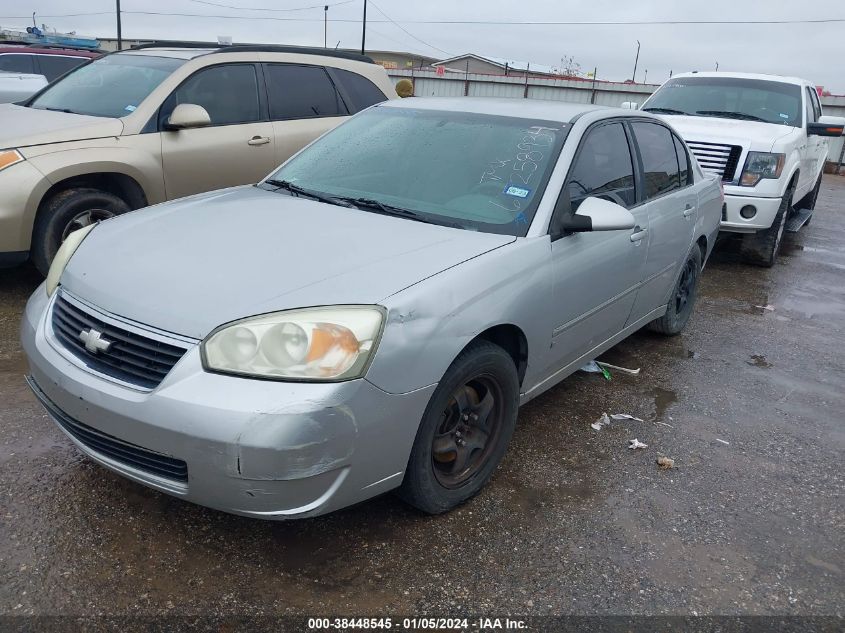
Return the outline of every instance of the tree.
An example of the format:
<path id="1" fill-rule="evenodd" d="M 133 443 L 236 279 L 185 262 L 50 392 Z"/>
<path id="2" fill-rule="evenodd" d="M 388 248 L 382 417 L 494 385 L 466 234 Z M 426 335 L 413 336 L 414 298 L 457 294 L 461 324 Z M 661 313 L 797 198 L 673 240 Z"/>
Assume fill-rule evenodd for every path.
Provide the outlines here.
<path id="1" fill-rule="evenodd" d="M 556 69 L 559 74 L 564 76 L 577 77 L 582 76 L 582 72 L 581 65 L 577 62 L 575 60 L 573 56 L 565 55 L 561 57 L 561 62 L 560 67 Z"/>

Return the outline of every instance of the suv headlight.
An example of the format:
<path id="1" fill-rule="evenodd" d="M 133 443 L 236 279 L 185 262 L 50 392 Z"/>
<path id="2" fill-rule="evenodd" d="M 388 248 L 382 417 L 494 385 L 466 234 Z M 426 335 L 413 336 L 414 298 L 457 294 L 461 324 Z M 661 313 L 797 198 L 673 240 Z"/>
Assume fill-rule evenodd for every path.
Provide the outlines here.
<path id="1" fill-rule="evenodd" d="M 743 170 L 740 181 L 740 186 L 756 186 L 760 180 L 765 178 L 772 179 L 780 178 L 785 161 L 785 155 L 781 153 L 753 152 L 749 152 Z"/>
<path id="2" fill-rule="evenodd" d="M 45 287 L 48 296 L 52 296 L 58 286 L 60 278 L 66 267 L 70 259 L 84 239 L 97 225 L 96 223 L 71 232 L 60 246 L 50 266 L 46 280 Z"/>
<path id="3" fill-rule="evenodd" d="M 364 375 L 381 335 L 385 312 L 380 306 L 356 306 L 352 305 L 299 309 L 268 314 L 237 321 L 220 327 L 208 336 L 201 346 L 204 369 L 211 371 L 235 375 L 285 381 L 340 381 L 358 378 Z"/>
<path id="4" fill-rule="evenodd" d="M 23 156 L 16 150 L 12 149 L 13 150 L 0 150 L 0 171 L 12 165 L 24 160 Z"/>

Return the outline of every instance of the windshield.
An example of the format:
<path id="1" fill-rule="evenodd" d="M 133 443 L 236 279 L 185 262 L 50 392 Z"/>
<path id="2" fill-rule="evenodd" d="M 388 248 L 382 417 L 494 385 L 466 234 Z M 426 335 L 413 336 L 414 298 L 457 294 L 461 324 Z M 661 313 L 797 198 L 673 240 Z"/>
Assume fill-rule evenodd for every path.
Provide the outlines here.
<path id="1" fill-rule="evenodd" d="M 307 148 L 272 175 L 267 183 L 290 182 L 294 189 L 350 201 L 359 209 L 398 215 L 403 211 L 412 211 L 403 215 L 424 221 L 493 233 L 524 236 L 536 210 L 568 130 L 568 124 L 555 122 L 467 113 L 377 106 L 354 117 Z"/>
<path id="2" fill-rule="evenodd" d="M 185 60 L 151 56 L 117 54 L 103 57 L 76 69 L 49 87 L 29 104 L 32 108 L 54 110 L 102 117 L 119 118 L 129 114 L 166 78 L 177 68 L 183 64 Z"/>
<path id="3" fill-rule="evenodd" d="M 661 114 L 684 114 L 700 116 L 711 116 L 772 123 L 798 127 L 802 126 L 801 113 L 801 92 L 799 86 L 774 81 L 725 77 L 680 77 L 669 81 L 647 100 L 642 109 Z"/>

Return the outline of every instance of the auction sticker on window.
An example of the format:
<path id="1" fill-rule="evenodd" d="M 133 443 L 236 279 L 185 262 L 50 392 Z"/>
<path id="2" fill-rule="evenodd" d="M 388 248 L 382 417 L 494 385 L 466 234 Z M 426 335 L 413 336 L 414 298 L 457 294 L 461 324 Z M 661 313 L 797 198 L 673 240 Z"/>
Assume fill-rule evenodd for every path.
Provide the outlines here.
<path id="1" fill-rule="evenodd" d="M 503 192 L 504 194 L 520 198 L 527 198 L 530 193 L 530 189 L 516 186 L 510 185 L 505 188 Z"/>

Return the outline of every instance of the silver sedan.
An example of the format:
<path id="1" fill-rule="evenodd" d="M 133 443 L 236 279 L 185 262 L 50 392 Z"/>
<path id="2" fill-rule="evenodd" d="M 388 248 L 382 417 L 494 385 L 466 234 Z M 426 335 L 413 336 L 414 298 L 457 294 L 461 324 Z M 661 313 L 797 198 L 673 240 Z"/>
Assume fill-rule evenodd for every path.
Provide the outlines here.
<path id="1" fill-rule="evenodd" d="M 427 513 L 444 512 L 478 493 L 500 462 L 516 424 L 518 408 L 644 325 L 670 336 L 683 330 L 693 309 L 698 280 L 717 233 L 723 201 L 719 182 L 703 174 L 682 140 L 668 124 L 647 113 L 543 102 L 460 98 L 393 101 L 370 108 L 314 142 L 257 185 L 212 192 L 130 213 L 72 233 L 60 249 L 46 282 L 30 298 L 22 325 L 22 342 L 29 359 L 29 385 L 62 430 L 89 458 L 137 482 L 200 504 L 248 516 L 278 519 L 320 515 L 397 488 L 402 498 Z"/>

